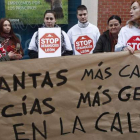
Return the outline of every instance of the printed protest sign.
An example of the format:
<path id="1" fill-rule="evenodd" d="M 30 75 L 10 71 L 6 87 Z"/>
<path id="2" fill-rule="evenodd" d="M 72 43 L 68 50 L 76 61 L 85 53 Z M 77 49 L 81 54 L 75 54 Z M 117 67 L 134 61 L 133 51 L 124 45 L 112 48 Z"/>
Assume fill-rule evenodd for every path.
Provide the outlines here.
<path id="1" fill-rule="evenodd" d="M 61 29 L 59 28 L 39 28 L 39 32 L 38 30 L 39 36 L 39 58 L 50 57 L 54 57 L 61 56 Z"/>
<path id="2" fill-rule="evenodd" d="M 139 140 L 140 127 L 140 106 L 139 108 L 140 100 L 140 63 L 139 65 L 140 57 L 140 52 L 136 52 L 133 55 L 126 51 L 127 52 L 110 53 L 106 53 L 90 55 L 75 56 L 52 58 L 47 58 L 32 60 L 17 61 L 1 63 L 0 72 L 0 138 L 3 140 L 45 140 L 43 139 L 52 140 L 91 140 L 95 139 L 102 140 Z"/>
<path id="3" fill-rule="evenodd" d="M 140 36 L 134 36 L 130 38 L 127 42 L 127 46 L 131 46 L 134 50 L 140 50 Z"/>
<path id="4" fill-rule="evenodd" d="M 87 34 L 89 35 L 79 35 L 81 36 L 77 35 L 73 36 L 74 46 L 74 51 L 76 55 L 87 54 L 91 54 L 93 52 L 94 46 L 94 42 L 92 38 L 92 34 Z"/>

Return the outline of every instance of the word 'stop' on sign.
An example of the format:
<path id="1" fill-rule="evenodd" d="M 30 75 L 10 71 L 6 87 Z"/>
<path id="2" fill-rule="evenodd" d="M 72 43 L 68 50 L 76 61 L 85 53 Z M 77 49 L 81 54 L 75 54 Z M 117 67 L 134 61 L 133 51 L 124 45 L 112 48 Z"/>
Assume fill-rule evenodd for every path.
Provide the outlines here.
<path id="1" fill-rule="evenodd" d="M 40 48 L 46 53 L 53 53 L 57 51 L 57 50 L 60 46 L 60 39 L 56 34 L 52 33 L 47 33 L 41 37 L 40 42 Z"/>
<path id="2" fill-rule="evenodd" d="M 78 37 L 78 38 L 75 42 L 75 50 L 79 52 L 81 54 L 87 54 L 91 52 L 91 49 L 92 51 L 94 47 L 93 42 L 93 40 L 89 37 L 86 35 L 84 36 L 82 36 Z"/>
<path id="3" fill-rule="evenodd" d="M 134 36 L 130 38 L 127 42 L 127 46 L 131 46 L 134 50 L 140 50 L 140 36 Z"/>

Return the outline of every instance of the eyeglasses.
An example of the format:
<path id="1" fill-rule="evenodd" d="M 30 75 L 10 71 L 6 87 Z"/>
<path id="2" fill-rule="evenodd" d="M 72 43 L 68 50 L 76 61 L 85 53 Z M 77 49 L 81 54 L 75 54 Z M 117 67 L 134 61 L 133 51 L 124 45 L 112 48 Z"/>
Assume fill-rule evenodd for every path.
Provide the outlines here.
<path id="1" fill-rule="evenodd" d="M 53 20 L 55 18 L 49 17 L 51 18 L 47 17 L 46 20 L 50 20 L 48 19 Z"/>

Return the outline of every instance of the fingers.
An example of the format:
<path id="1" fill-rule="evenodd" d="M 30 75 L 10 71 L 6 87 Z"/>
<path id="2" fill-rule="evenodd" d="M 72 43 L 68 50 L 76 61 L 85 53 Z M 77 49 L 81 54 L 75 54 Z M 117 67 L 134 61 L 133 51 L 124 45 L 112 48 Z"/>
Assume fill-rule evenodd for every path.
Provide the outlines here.
<path id="1" fill-rule="evenodd" d="M 22 55 L 18 54 L 15 54 L 15 59 L 18 60 L 22 58 Z"/>
<path id="2" fill-rule="evenodd" d="M 132 55 L 134 52 L 134 51 L 132 47 L 130 46 L 128 46 L 124 48 L 124 51 L 129 51 Z"/>
<path id="3" fill-rule="evenodd" d="M 133 48 L 129 46 L 128 47 L 129 52 L 133 54 L 134 52 Z"/>
<path id="4" fill-rule="evenodd" d="M 8 54 L 10 58 L 10 59 L 14 60 L 18 60 L 22 58 L 22 55 L 20 54 L 15 54 L 14 52 L 10 51 Z"/>

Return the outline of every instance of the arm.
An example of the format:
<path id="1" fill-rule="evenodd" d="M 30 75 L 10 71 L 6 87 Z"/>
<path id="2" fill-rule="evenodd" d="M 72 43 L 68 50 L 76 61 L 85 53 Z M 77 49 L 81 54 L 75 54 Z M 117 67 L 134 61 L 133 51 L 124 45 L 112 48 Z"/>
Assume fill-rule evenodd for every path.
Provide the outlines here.
<path id="1" fill-rule="evenodd" d="M 73 55 L 73 51 L 71 45 L 68 35 L 63 31 L 62 32 L 63 36 L 64 35 L 65 49 L 66 49 L 64 53 L 63 52 L 62 56 L 70 55 Z"/>
<path id="2" fill-rule="evenodd" d="M 72 34 L 71 30 L 72 29 L 68 30 L 67 35 L 69 38 L 69 40 L 72 46 Z"/>
<path id="3" fill-rule="evenodd" d="M 132 47 L 131 46 L 127 46 L 123 48 L 123 51 L 129 51 L 132 55 L 134 52 L 134 51 Z"/>
<path id="4" fill-rule="evenodd" d="M 33 50 L 29 50 L 28 48 L 28 54 L 31 59 L 38 58 L 38 52 L 37 52 Z"/>
<path id="5" fill-rule="evenodd" d="M 96 53 L 103 52 L 103 44 L 102 37 L 101 35 L 97 42 L 94 50 L 93 49 L 93 53 Z"/>
<path id="6" fill-rule="evenodd" d="M 5 54 L 7 55 L 2 55 L 4 54 L 0 53 L 1 58 L 0 56 L 0 61 L 7 61 L 14 60 L 18 60 L 22 58 L 22 55 L 21 54 L 17 54 L 11 51 L 8 53 Z"/>
<path id="7" fill-rule="evenodd" d="M 116 45 L 115 46 L 115 52 L 118 52 L 123 50 L 124 46 L 126 46 L 126 41 L 125 40 L 123 28 L 122 28 L 119 33 L 118 36 L 118 41 Z"/>
<path id="8" fill-rule="evenodd" d="M 33 35 L 29 45 L 28 52 L 29 57 L 33 59 L 34 58 L 38 58 L 38 46 L 36 44 L 36 39 L 38 39 L 37 36 L 37 32 L 35 32 L 34 35 Z"/>
<path id="9" fill-rule="evenodd" d="M 68 36 L 71 44 L 72 49 L 74 50 L 74 46 L 72 38 L 72 29 L 69 29 L 67 33 Z M 73 51 L 73 55 L 75 55 L 75 51 Z"/>
<path id="10" fill-rule="evenodd" d="M 4 56 L 1 52 L 0 55 L 0 62 L 5 61 L 10 61 L 10 58 L 8 54 L 7 54 Z"/>
<path id="11" fill-rule="evenodd" d="M 10 61 L 10 57 L 9 57 L 7 52 L 6 51 L 3 46 L 2 47 L 0 43 L 0 61 Z"/>
<path id="12" fill-rule="evenodd" d="M 98 27 L 97 29 L 97 33 L 96 40 L 97 38 L 96 42 L 99 40 L 100 34 Z"/>
<path id="13" fill-rule="evenodd" d="M 21 54 L 17 54 L 14 52 L 10 51 L 8 54 L 8 55 L 11 61 L 12 60 L 18 60 L 22 58 L 22 55 Z"/>

